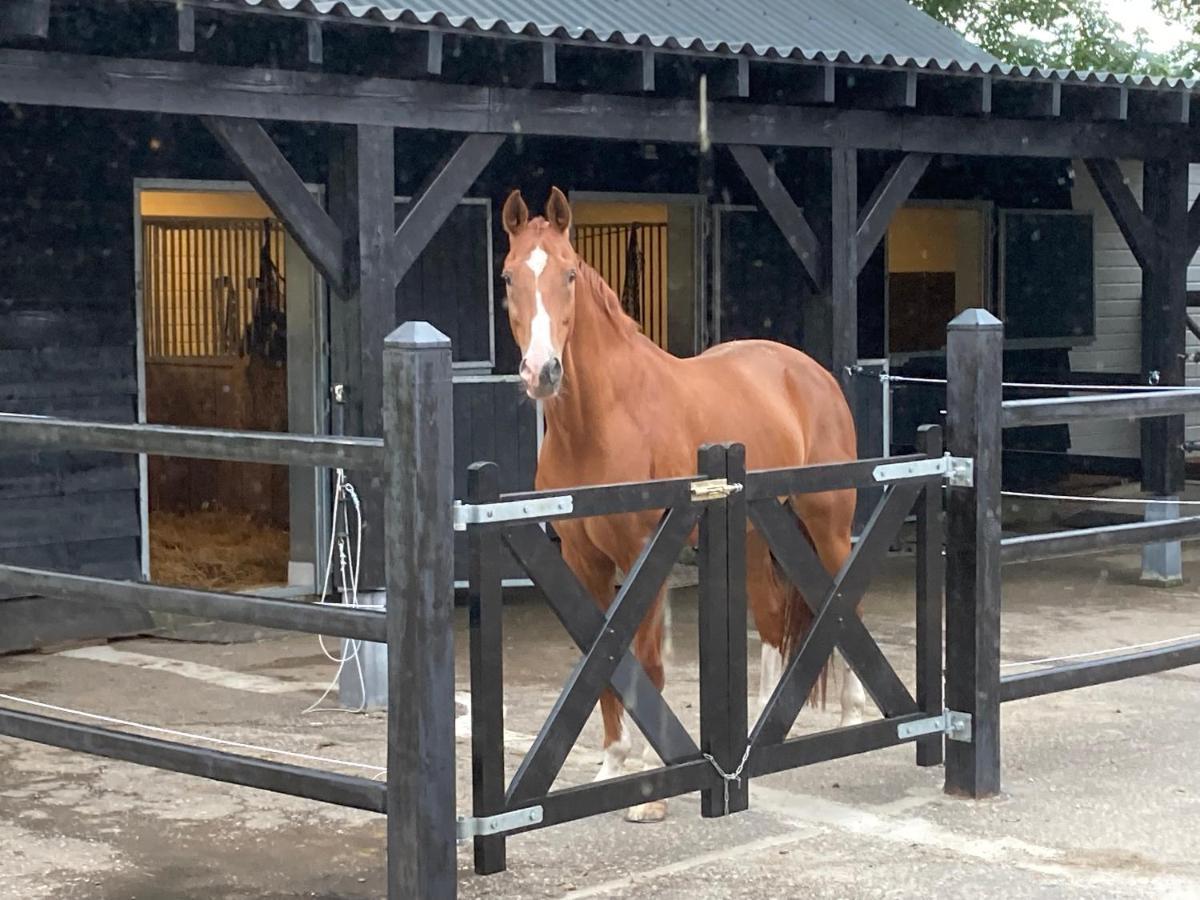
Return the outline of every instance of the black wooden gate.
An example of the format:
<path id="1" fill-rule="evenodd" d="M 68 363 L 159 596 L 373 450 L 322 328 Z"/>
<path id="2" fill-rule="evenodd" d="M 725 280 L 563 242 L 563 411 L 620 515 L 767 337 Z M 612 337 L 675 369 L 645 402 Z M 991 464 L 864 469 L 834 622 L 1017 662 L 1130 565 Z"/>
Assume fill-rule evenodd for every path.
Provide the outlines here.
<path id="1" fill-rule="evenodd" d="M 501 496 L 497 466 L 483 462 L 471 467 L 467 506 L 461 510 L 469 544 L 473 786 L 476 871 L 483 874 L 504 870 L 507 835 L 700 790 L 703 816 L 714 817 L 747 809 L 749 778 L 916 740 L 918 765 L 940 764 L 945 721 L 941 690 L 941 487 L 946 467 L 939 428 L 923 429 L 921 454 L 805 468 L 746 472 L 741 445 L 706 446 L 700 450 L 696 477 Z M 501 583 L 503 558 L 511 557 L 528 575 L 582 653 L 528 753 L 509 780 L 504 767 L 503 642 Z M 665 701 L 629 647 L 697 522 L 699 526 L 700 721 L 698 742 Z M 757 722 L 748 729 L 745 546 L 748 522 L 766 538 L 784 573 L 802 592 L 815 618 Z M 659 522 L 607 611 L 602 611 L 565 562 L 542 526 L 547 521 L 649 511 L 660 515 Z M 911 509 L 917 509 L 917 666 L 914 697 L 854 611 Z M 611 686 L 664 764 L 660 768 L 590 784 L 554 789 L 555 780 L 605 688 Z M 883 493 L 843 569 L 831 575 L 819 561 L 783 496 L 880 486 Z M 791 739 L 786 737 L 835 647 L 841 651 L 885 717 L 863 724 Z"/>

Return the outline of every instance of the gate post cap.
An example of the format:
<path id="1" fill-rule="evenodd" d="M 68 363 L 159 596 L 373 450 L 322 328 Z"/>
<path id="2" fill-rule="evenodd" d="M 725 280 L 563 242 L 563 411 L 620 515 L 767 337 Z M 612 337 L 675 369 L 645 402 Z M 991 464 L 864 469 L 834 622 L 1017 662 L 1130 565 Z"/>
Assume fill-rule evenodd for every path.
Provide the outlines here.
<path id="1" fill-rule="evenodd" d="M 981 308 L 972 308 L 963 311 L 952 319 L 948 325 L 948 329 L 956 330 L 973 329 L 994 329 L 1003 327 L 1002 322 L 990 312 Z"/>
<path id="2" fill-rule="evenodd" d="M 403 349 L 441 349 L 450 347 L 451 343 L 449 338 L 428 322 L 422 321 L 406 321 L 385 338 L 385 345 L 390 348 Z"/>

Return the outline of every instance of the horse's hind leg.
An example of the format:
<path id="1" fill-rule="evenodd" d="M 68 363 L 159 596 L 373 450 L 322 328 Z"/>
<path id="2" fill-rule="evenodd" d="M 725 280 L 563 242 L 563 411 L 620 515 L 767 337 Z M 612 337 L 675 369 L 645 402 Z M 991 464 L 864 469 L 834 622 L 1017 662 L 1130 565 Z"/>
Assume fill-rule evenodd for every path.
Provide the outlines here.
<path id="1" fill-rule="evenodd" d="M 642 664 L 655 687 L 661 692 L 666 682 L 662 654 L 662 648 L 664 629 L 663 608 L 668 589 L 664 588 L 659 594 L 635 636 L 633 646 L 634 654 Z M 667 800 L 656 800 L 634 806 L 626 811 L 626 820 L 633 822 L 657 822 L 665 819 L 667 812 Z M 644 769 L 655 768 L 659 762 L 657 755 L 648 741 L 643 740 L 642 764 Z M 627 713 L 625 717 L 628 726 Z"/>
<path id="2" fill-rule="evenodd" d="M 752 718 L 757 719 L 767 704 L 783 673 L 784 660 L 782 648 L 785 642 L 786 620 L 786 605 L 789 600 L 789 590 L 774 575 L 772 568 L 774 564 L 767 543 L 756 530 L 747 534 L 746 555 L 747 603 L 761 641 L 760 660 L 760 677 L 757 709 L 751 711 Z"/>
<path id="3" fill-rule="evenodd" d="M 820 494 L 804 495 L 794 500 L 794 504 L 805 525 L 815 550 L 830 575 L 836 575 L 849 556 L 852 548 L 851 534 L 856 499 L 853 490 Z M 840 698 L 841 714 L 840 723 L 842 727 L 859 724 L 865 719 L 866 695 L 860 680 L 842 657 L 843 684 Z M 860 604 L 855 611 L 861 619 L 862 609 Z"/>

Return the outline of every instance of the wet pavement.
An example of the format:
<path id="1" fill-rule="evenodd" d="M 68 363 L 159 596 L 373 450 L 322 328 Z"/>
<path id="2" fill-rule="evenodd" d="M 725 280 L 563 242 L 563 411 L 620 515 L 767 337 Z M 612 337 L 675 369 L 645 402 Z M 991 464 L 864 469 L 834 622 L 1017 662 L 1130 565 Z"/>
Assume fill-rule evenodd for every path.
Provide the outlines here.
<path id="1" fill-rule="evenodd" d="M 1003 718 L 1004 795 L 979 803 L 947 798 L 941 791 L 942 770 L 916 768 L 909 745 L 753 781 L 750 811 L 723 820 L 701 820 L 696 795 L 671 800 L 665 823 L 632 825 L 616 813 L 512 838 L 508 872 L 484 879 L 471 874 L 470 847 L 459 847 L 461 897 L 654 897 L 658 900 L 778 897 L 1200 897 L 1200 776 L 1194 749 L 1200 736 L 1200 667 L 1005 706 Z M 216 898 L 378 898 L 384 896 L 383 820 L 376 816 L 0 738 L 0 899 L 209 900 Z M 374 768 L 384 764 L 384 717 L 326 709 L 307 712 L 335 670 L 311 637 L 272 633 L 253 643 L 199 643 L 151 639 L 0 659 L 0 692 L 46 703 L 251 745 L 285 749 Z M 1200 601 L 1194 581 L 1170 590 L 1138 586 L 1136 556 L 1084 558 L 1005 570 L 1004 662 L 1154 641 L 1200 631 Z M 511 772 L 550 709 L 578 653 L 537 598 L 516 598 L 505 614 L 508 764 Z M 866 622 L 910 687 L 913 664 L 912 559 L 892 558 L 867 596 Z M 698 697 L 694 592 L 684 587 L 675 593 L 667 698 L 686 725 L 697 731 Z M 590 781 L 601 762 L 598 713 L 567 762 L 557 786 Z M 837 725 L 836 680 L 828 710 L 804 710 L 795 734 Z M 469 747 L 459 739 L 459 808 L 469 810 Z M 459 609 L 459 690 L 467 689 L 465 615 Z M 377 769 L 327 766 L 371 778 Z M 750 675 L 750 696 L 757 696 L 757 665 Z M 1190 556 L 1189 572 L 1200 572 L 1200 556 Z M 751 636 L 749 658 L 758 661 L 757 639 Z"/>

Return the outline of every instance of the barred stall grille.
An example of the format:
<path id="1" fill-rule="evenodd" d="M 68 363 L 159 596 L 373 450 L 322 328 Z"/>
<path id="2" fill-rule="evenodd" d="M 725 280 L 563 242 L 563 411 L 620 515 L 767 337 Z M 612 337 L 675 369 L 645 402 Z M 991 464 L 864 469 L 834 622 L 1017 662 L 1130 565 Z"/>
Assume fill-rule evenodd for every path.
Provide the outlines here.
<path id="1" fill-rule="evenodd" d="M 255 322 L 256 300 L 263 298 L 259 313 L 282 318 L 286 313 L 286 293 L 283 280 L 285 235 L 281 223 L 272 219 L 228 218 L 214 219 L 147 217 L 142 222 L 144 319 L 146 356 L 149 361 L 206 358 L 219 359 L 245 355 L 248 331 Z"/>
<path id="2" fill-rule="evenodd" d="M 578 224 L 574 226 L 576 249 L 582 259 L 603 276 L 606 282 L 619 293 L 624 311 L 638 322 L 643 332 L 660 347 L 668 348 L 667 235 L 667 223 L 650 223 L 631 222 L 615 224 Z"/>

